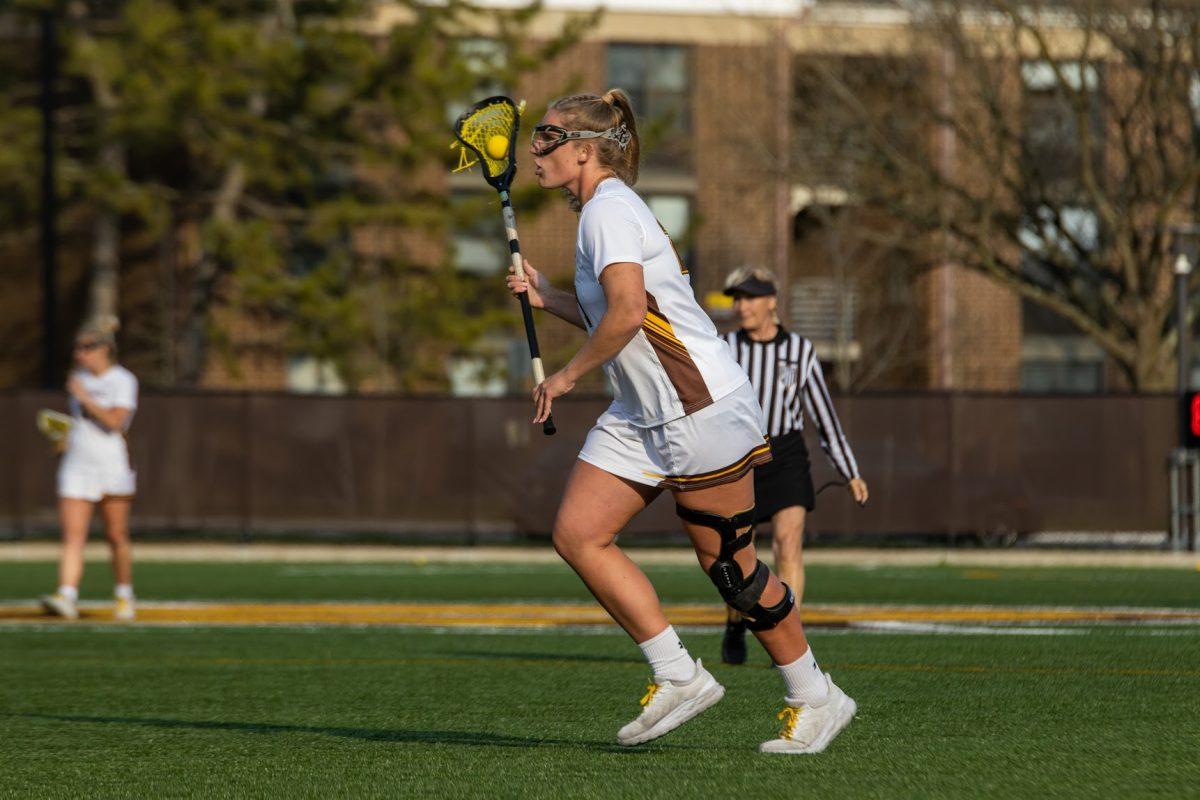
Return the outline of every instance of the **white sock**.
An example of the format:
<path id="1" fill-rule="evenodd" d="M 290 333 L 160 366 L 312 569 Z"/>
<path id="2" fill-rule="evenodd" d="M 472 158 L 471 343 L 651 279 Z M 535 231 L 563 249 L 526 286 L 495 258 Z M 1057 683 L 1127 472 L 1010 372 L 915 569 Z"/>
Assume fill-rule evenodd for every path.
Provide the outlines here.
<path id="1" fill-rule="evenodd" d="M 652 668 L 655 682 L 660 683 L 665 680 L 676 682 L 687 682 L 695 675 L 696 669 L 694 661 L 672 627 L 668 626 L 663 632 L 638 645 Z"/>
<path id="2" fill-rule="evenodd" d="M 816 663 L 810 646 L 800 658 L 790 664 L 777 666 L 786 685 L 786 702 L 792 706 L 806 705 L 819 706 L 824 704 L 828 696 L 828 682 Z"/>
<path id="3" fill-rule="evenodd" d="M 78 601 L 78 589 L 73 586 L 63 585 L 58 587 L 57 594 L 72 602 Z"/>
<path id="4" fill-rule="evenodd" d="M 114 597 L 119 600 L 133 600 L 134 597 L 132 584 L 116 584 L 114 590 Z"/>

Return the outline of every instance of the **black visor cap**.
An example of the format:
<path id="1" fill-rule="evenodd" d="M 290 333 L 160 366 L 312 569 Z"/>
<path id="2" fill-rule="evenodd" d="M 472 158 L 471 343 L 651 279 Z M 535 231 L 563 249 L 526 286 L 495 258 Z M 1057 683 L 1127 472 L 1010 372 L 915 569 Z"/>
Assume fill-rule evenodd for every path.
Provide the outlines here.
<path id="1" fill-rule="evenodd" d="M 724 290 L 724 295 L 731 296 L 743 295 L 753 297 L 773 296 L 777 294 L 776 286 L 771 282 L 759 279 L 752 276 L 737 284 L 729 287 Z"/>

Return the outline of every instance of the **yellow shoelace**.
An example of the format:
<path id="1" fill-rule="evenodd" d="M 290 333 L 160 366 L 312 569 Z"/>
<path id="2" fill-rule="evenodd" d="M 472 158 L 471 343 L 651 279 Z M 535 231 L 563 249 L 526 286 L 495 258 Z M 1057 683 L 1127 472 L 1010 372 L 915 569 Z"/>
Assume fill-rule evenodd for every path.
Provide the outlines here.
<path id="1" fill-rule="evenodd" d="M 777 715 L 777 719 L 784 721 L 784 726 L 780 733 L 780 737 L 790 741 L 792 737 L 796 723 L 801 713 L 801 709 L 795 707 L 787 706 Z"/>
<path id="2" fill-rule="evenodd" d="M 660 687 L 654 683 L 647 684 L 647 693 L 640 699 L 640 705 L 644 707 L 650 703 Z"/>

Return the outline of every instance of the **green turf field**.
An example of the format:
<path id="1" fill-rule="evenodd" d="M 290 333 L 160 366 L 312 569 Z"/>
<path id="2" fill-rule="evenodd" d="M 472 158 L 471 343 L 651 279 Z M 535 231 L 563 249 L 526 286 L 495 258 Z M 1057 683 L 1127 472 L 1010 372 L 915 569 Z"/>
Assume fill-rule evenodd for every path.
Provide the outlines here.
<path id="1" fill-rule="evenodd" d="M 0 797 L 812 797 L 1188 797 L 1200 786 L 1200 629 L 1195 626 L 1076 627 L 1057 635 L 933 635 L 814 629 L 811 636 L 818 659 L 859 702 L 860 716 L 821 757 L 760 757 L 754 745 L 774 734 L 781 687 L 760 650 L 744 668 L 717 665 L 717 634 L 685 630 L 684 639 L 730 690 L 718 706 L 667 738 L 629 751 L 614 745 L 615 730 L 635 714 L 647 672 L 634 646 L 611 629 L 488 632 L 346 627 L 166 627 L 7 624 L 0 634 Z M 514 569 L 497 565 L 144 564 L 138 567 L 138 591 L 143 599 L 383 600 L 578 599 L 584 595 L 564 567 Z M 1180 571 L 816 567 L 809 572 L 811 601 L 863 602 L 1199 606 L 1200 573 Z M 0 564 L 0 599 L 29 598 L 54 581 L 49 564 Z M 669 601 L 705 600 L 713 592 L 696 570 L 665 567 L 649 570 Z M 109 587 L 103 564 L 92 564 L 85 592 L 105 598 Z"/>

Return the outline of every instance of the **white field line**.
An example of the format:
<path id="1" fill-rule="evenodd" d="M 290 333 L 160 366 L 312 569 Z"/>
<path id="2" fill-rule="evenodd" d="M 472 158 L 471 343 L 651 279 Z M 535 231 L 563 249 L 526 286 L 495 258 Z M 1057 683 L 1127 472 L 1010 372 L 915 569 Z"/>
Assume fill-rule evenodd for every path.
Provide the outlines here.
<path id="1" fill-rule="evenodd" d="M 1071 628 L 1053 628 L 1026 626 L 988 625 L 971 625 L 944 623 L 926 623 L 890 621 L 849 622 L 849 627 L 858 630 L 881 633 L 933 634 L 974 635 L 1047 636 L 1085 635 L 1089 632 L 1085 629 Z"/>

